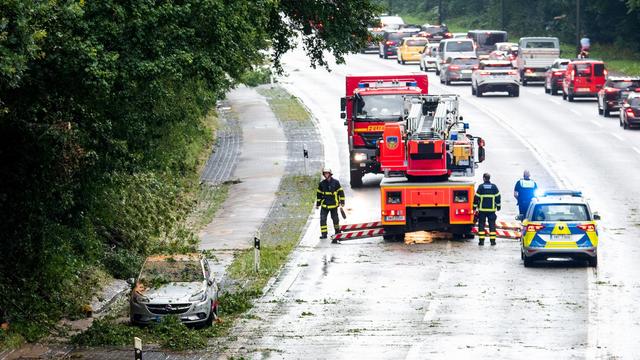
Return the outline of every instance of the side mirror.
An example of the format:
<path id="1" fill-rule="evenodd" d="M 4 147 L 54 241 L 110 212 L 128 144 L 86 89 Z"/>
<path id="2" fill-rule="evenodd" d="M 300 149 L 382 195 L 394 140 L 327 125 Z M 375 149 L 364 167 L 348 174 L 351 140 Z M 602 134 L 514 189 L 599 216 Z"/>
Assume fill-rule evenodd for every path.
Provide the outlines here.
<path id="1" fill-rule="evenodd" d="M 346 111 L 347 99 L 346 97 L 342 97 L 340 100 L 340 104 L 341 112 L 345 112 Z"/>
<path id="2" fill-rule="evenodd" d="M 211 279 L 207 280 L 207 282 L 208 286 L 212 286 L 213 285 L 213 281 Z"/>
<path id="3" fill-rule="evenodd" d="M 130 278 L 125 281 L 132 287 L 135 286 L 136 282 L 135 278 Z"/>
<path id="4" fill-rule="evenodd" d="M 601 216 L 598 213 L 594 213 L 593 215 L 593 219 L 597 221 L 601 220 Z"/>
<path id="5" fill-rule="evenodd" d="M 342 119 L 346 119 L 346 112 L 341 112 L 340 114 L 340 118 Z M 346 121 L 345 124 L 346 126 Z"/>
<path id="6" fill-rule="evenodd" d="M 515 220 L 520 221 L 524 220 L 524 215 L 519 214 L 519 216 L 518 214 L 515 218 Z"/>

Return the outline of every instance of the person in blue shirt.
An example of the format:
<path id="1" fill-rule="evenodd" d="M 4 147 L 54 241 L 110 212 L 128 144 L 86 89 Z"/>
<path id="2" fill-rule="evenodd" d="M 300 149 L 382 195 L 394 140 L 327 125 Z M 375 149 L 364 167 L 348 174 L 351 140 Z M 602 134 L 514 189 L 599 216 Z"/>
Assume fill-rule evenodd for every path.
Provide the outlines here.
<path id="1" fill-rule="evenodd" d="M 523 174 L 523 178 L 517 181 L 515 185 L 514 192 L 514 196 L 517 200 L 520 215 L 524 216 L 533 198 L 538 187 L 535 181 L 530 178 L 530 174 L 529 170 L 525 170 Z"/>

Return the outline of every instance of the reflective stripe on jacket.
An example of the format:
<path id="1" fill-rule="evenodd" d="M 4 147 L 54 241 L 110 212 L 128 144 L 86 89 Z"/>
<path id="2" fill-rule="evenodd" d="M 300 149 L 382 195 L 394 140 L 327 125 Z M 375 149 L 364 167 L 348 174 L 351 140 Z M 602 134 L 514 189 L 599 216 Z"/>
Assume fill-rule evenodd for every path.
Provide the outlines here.
<path id="1" fill-rule="evenodd" d="M 496 185 L 489 182 L 486 182 L 478 186 L 474 199 L 474 209 L 484 212 L 496 212 L 498 207 L 501 206 L 501 198 L 500 193 Z"/>
<path id="2" fill-rule="evenodd" d="M 317 206 L 321 206 L 325 208 L 331 209 L 336 208 L 340 205 L 344 205 L 345 201 L 345 195 L 343 190 L 338 180 L 331 178 L 329 180 L 325 179 L 320 182 L 317 190 L 316 203 Z"/>

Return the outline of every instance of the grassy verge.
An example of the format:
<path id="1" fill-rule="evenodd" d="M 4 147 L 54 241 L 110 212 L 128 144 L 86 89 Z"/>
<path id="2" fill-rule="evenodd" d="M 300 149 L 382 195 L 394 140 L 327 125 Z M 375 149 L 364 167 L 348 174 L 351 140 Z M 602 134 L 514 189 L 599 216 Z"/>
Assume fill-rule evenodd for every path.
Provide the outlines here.
<path id="1" fill-rule="evenodd" d="M 280 121 L 284 122 L 293 121 L 300 121 L 298 122 L 310 121 L 310 115 L 302 104 L 298 100 L 298 99 L 279 86 L 275 86 L 273 87 L 263 87 L 258 89 L 259 93 L 267 98 L 271 108 Z"/>

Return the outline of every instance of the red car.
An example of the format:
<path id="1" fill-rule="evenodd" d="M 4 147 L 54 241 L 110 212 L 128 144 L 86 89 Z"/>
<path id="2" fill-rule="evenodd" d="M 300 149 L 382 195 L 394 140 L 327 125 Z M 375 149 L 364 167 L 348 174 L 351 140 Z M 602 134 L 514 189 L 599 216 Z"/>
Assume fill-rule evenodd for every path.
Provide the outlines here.
<path id="1" fill-rule="evenodd" d="M 603 86 L 607 77 L 607 71 L 604 62 L 597 60 L 573 60 L 568 65 L 564 76 L 562 92 L 563 99 L 573 103 L 575 97 L 596 97 L 598 92 Z"/>
<path id="2" fill-rule="evenodd" d="M 640 87 L 640 77 L 609 77 L 601 90 L 597 93 L 598 107 L 598 113 L 605 117 L 609 116 L 611 111 L 619 111 L 622 100 L 620 95 L 623 90 L 633 90 Z"/>
<path id="3" fill-rule="evenodd" d="M 619 118 L 620 120 L 620 126 L 624 128 L 624 129 L 628 129 L 633 126 L 640 126 L 640 94 L 636 93 L 630 93 L 628 97 L 623 101 L 621 105 Z"/>
<path id="4" fill-rule="evenodd" d="M 569 59 L 556 59 L 551 66 L 545 73 L 545 82 L 544 84 L 545 92 L 551 95 L 557 94 L 557 92 L 562 90 L 563 83 L 563 79 L 565 74 L 566 69 L 570 61 Z"/>

